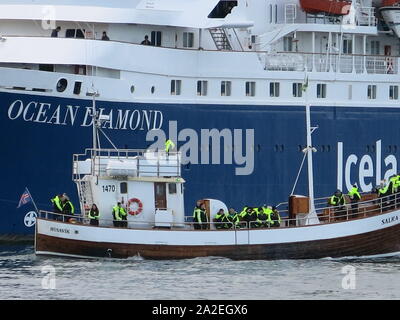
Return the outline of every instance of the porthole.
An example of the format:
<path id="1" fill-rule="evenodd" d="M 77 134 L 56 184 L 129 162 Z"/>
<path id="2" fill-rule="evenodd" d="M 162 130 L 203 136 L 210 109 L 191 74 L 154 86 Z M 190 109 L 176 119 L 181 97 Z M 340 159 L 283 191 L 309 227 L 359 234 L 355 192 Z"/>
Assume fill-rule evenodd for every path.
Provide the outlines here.
<path id="1" fill-rule="evenodd" d="M 130 89 L 131 93 L 133 94 L 135 91 L 135 87 L 133 84 Z"/>
<path id="2" fill-rule="evenodd" d="M 155 91 L 155 87 L 153 85 L 151 88 L 151 92 L 153 95 Z"/>
<path id="3" fill-rule="evenodd" d="M 64 92 L 66 89 L 68 85 L 68 81 L 64 78 L 63 78 L 59 80 L 57 84 L 57 91 L 60 92 Z"/>

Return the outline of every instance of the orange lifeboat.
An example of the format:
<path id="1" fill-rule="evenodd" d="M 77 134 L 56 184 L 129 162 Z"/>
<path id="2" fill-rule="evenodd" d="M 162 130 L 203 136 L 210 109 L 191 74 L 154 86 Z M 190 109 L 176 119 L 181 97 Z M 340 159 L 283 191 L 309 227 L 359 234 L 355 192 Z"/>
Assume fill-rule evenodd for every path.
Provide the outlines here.
<path id="1" fill-rule="evenodd" d="M 386 7 L 395 5 L 399 3 L 400 1 L 398 0 L 383 0 L 382 3 L 382 7 Z"/>
<path id="2" fill-rule="evenodd" d="M 351 5 L 351 0 L 317 0 L 319 1 L 313 0 L 300 0 L 300 4 L 303 10 L 307 13 L 313 14 L 320 13 L 325 13 L 329 15 L 345 15 L 349 14 Z"/>

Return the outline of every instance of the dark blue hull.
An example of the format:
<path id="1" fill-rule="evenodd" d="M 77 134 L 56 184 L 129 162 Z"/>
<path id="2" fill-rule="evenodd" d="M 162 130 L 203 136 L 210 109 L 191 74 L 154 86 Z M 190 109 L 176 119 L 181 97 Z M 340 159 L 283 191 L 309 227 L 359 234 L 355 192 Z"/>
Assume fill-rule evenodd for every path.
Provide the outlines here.
<path id="1" fill-rule="evenodd" d="M 305 146 L 305 108 L 301 106 L 247 106 L 124 103 L 97 101 L 97 108 L 112 116 L 111 120 L 104 124 L 104 130 L 118 148 L 144 149 L 154 142 L 146 141 L 146 135 L 161 127 L 180 146 L 185 146 L 190 139 L 193 147 L 196 141 L 188 137 L 195 131 L 198 135 L 197 147 L 189 150 L 190 162 L 185 164 L 182 171 L 185 179 L 185 207 L 187 215 L 191 215 L 196 200 L 203 198 L 219 199 L 238 210 L 245 205 L 256 206 L 264 204 L 274 205 L 286 201 L 292 189 L 303 155 L 301 151 Z M 24 217 L 33 207 L 29 204 L 17 209 L 18 201 L 24 189 L 28 187 L 39 209 L 51 209 L 50 198 L 56 194 L 66 192 L 72 196 L 72 201 L 77 204 L 76 187 L 72 180 L 72 154 L 81 153 L 92 144 L 90 111 L 91 101 L 18 94 L 0 93 L 1 148 L 2 152 L 0 198 L 0 235 L 33 235 L 34 229 L 26 227 Z M 398 129 L 400 109 L 359 107 L 355 108 L 343 107 L 312 107 L 311 117 L 313 126 L 320 126 L 313 134 L 313 143 L 318 151 L 314 156 L 315 196 L 320 197 L 332 194 L 339 186 L 345 193 L 349 184 L 357 182 L 364 191 L 369 191 L 385 177 L 397 172 L 398 145 L 400 133 Z M 214 128 L 233 138 L 239 133 L 233 149 L 221 139 L 220 164 L 213 164 L 213 139 L 202 139 L 201 130 Z M 294 193 L 307 194 L 307 170 L 305 165 Z M 245 140 L 246 129 L 248 133 L 254 132 L 254 139 Z M 177 121 L 177 130 L 169 133 L 169 126 L 173 127 Z M 239 159 L 240 150 L 247 160 Z M 242 140 L 242 149 L 236 144 Z M 236 175 L 241 168 L 243 175 Z M 209 149 L 209 157 L 203 154 Z M 110 147 L 104 143 L 101 147 Z"/>

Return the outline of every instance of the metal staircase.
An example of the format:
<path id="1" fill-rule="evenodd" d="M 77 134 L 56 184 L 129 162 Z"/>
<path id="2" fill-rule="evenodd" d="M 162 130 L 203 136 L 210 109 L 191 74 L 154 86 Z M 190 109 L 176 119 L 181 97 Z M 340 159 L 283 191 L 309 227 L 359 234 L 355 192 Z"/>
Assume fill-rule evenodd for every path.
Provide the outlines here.
<path id="1" fill-rule="evenodd" d="M 209 29 L 211 35 L 218 50 L 226 50 L 231 51 L 232 49 L 232 47 L 230 43 L 226 33 L 224 29 L 220 28 L 212 28 L 214 29 Z"/>
<path id="2" fill-rule="evenodd" d="M 82 179 L 83 180 L 79 180 L 75 181 L 77 183 L 79 199 L 80 199 L 81 209 L 82 214 L 86 217 L 87 213 L 90 209 L 92 204 L 93 204 L 93 196 L 90 181 Z"/>

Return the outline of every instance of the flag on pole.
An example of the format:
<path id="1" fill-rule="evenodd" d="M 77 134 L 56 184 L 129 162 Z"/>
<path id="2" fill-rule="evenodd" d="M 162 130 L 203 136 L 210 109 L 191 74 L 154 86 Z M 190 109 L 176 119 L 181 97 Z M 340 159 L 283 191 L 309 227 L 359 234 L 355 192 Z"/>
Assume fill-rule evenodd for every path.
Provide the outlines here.
<path id="1" fill-rule="evenodd" d="M 308 87 L 309 79 L 308 81 L 308 76 L 306 76 L 304 83 L 302 85 L 302 91 L 305 92 L 307 91 Z"/>
<path id="2" fill-rule="evenodd" d="M 28 190 L 27 189 L 26 187 L 25 190 L 23 194 L 22 194 L 18 204 L 17 208 L 19 208 L 24 205 L 32 201 L 33 201 L 33 200 Z"/>

